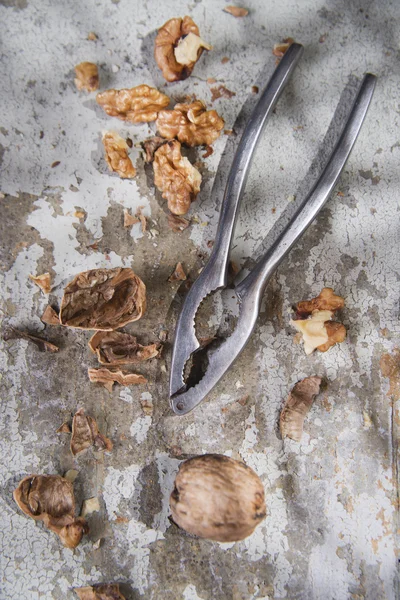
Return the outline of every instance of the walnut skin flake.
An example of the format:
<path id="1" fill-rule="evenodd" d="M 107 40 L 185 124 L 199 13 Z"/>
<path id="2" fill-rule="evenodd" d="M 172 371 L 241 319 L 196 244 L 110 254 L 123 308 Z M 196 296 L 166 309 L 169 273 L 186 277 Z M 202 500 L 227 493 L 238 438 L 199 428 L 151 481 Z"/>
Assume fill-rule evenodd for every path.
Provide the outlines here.
<path id="1" fill-rule="evenodd" d="M 99 79 L 98 68 L 96 64 L 88 62 L 83 62 L 78 65 L 75 68 L 76 77 L 74 81 L 76 86 L 78 90 L 85 90 L 88 92 L 92 92 L 96 91 L 99 87 Z"/>
<path id="2" fill-rule="evenodd" d="M 85 414 L 84 409 L 80 408 L 74 416 L 72 424 L 72 433 L 70 445 L 71 451 L 74 456 L 75 456 L 93 445 L 96 451 L 105 451 L 110 452 L 113 447 L 113 443 L 105 436 L 100 433 L 96 421 L 90 416 Z"/>
<path id="3" fill-rule="evenodd" d="M 171 212 L 176 215 L 184 215 L 189 210 L 191 203 L 196 197 L 200 190 L 201 176 L 199 172 L 189 161 L 186 157 L 182 157 L 181 150 L 181 145 L 178 141 L 174 140 L 162 145 L 156 152 L 153 164 L 154 174 L 154 183 L 168 202 L 168 207 Z"/>
<path id="4" fill-rule="evenodd" d="M 184 281 L 187 279 L 186 275 L 185 273 L 181 262 L 178 262 L 173 273 L 171 275 L 168 280 L 169 282 Z"/>
<path id="5" fill-rule="evenodd" d="M 121 370 L 117 370 L 113 371 L 104 367 L 99 369 L 88 369 L 88 373 L 90 381 L 96 383 L 101 383 L 111 394 L 114 383 L 125 386 L 140 384 L 144 384 L 148 382 L 144 376 L 137 374 L 125 372 Z"/>
<path id="6" fill-rule="evenodd" d="M 132 162 L 128 155 L 128 145 L 125 140 L 118 133 L 111 131 L 104 133 L 102 140 L 105 151 L 105 158 L 110 170 L 117 173 L 122 178 L 133 178 L 136 174 L 136 170 L 132 163 Z"/>
<path id="7" fill-rule="evenodd" d="M 223 11 L 228 13 L 237 18 L 247 16 L 249 11 L 245 8 L 233 6 L 226 6 L 223 10 Z"/>
<path id="8" fill-rule="evenodd" d="M 212 98 L 211 99 L 212 103 L 216 100 L 220 98 L 225 98 L 229 99 L 235 96 L 236 94 L 237 93 L 233 92 L 227 88 L 223 85 L 219 85 L 218 87 L 210 88 L 211 94 L 212 94 Z"/>
<path id="9" fill-rule="evenodd" d="M 107 114 L 132 123 L 138 123 L 154 121 L 157 117 L 158 112 L 169 105 L 170 98 L 156 89 L 145 85 L 140 85 L 130 89 L 122 89 L 120 90 L 110 89 L 98 94 L 96 98 L 97 103 L 104 109 Z"/>
<path id="10" fill-rule="evenodd" d="M 72 483 L 61 476 L 55 475 L 31 475 L 22 480 L 13 495 L 16 502 L 21 510 L 27 515 L 34 519 L 43 521 L 46 527 L 57 534 L 65 547 L 74 548 L 79 544 L 83 535 L 89 531 L 88 525 L 84 519 L 75 517 L 75 501 Z"/>
<path id="11" fill-rule="evenodd" d="M 190 17 L 186 16 L 182 18 L 173 18 L 166 22 L 159 30 L 155 42 L 155 48 L 154 53 L 155 59 L 165 79 L 169 82 L 183 80 L 190 76 L 193 70 L 195 64 L 199 59 L 204 49 L 211 49 L 211 47 L 200 38 L 198 27 Z M 188 37 L 189 41 L 185 41 Z"/>
<path id="12" fill-rule="evenodd" d="M 77 328 L 103 330 L 107 331 L 116 329 L 141 318 L 146 308 L 146 287 L 140 278 L 129 268 L 116 268 L 112 269 L 96 269 L 80 273 L 65 288 L 60 311 L 60 320 L 61 324 Z"/>
<path id="13" fill-rule="evenodd" d="M 51 277 L 49 273 L 47 273 L 37 276 L 29 275 L 29 277 L 45 294 L 49 294 L 51 290 Z"/>
<path id="14" fill-rule="evenodd" d="M 146 140 L 141 143 L 141 145 L 145 152 L 145 163 L 149 163 L 153 162 L 154 158 L 154 154 L 157 149 L 167 141 L 163 138 L 158 136 L 154 136 Z"/>
<path id="15" fill-rule="evenodd" d="M 126 600 L 122 594 L 119 589 L 119 584 L 97 584 L 92 586 L 88 586 L 79 588 L 74 588 L 75 593 L 76 593 L 80 600 Z"/>
<path id="16" fill-rule="evenodd" d="M 204 145 L 210 145 L 219 137 L 224 125 L 224 121 L 215 110 L 207 111 L 205 105 L 198 100 L 188 104 L 177 104 L 173 110 L 164 110 L 159 113 L 156 123 L 157 128 L 161 135 L 168 139 L 176 138 L 181 142 L 189 146 Z"/>
<path id="17" fill-rule="evenodd" d="M 54 353 L 59 351 L 59 348 L 55 345 L 41 338 L 25 333 L 10 326 L 3 332 L 3 340 L 7 341 L 13 339 L 25 339 L 34 343 L 41 352 L 49 352 Z"/>
<path id="18" fill-rule="evenodd" d="M 294 39 L 289 37 L 279 43 L 274 45 L 273 50 L 273 55 L 280 59 L 282 58 L 290 46 L 294 43 Z"/>
<path id="19" fill-rule="evenodd" d="M 136 216 L 132 216 L 126 208 L 124 211 L 124 227 L 130 227 L 137 223 L 141 222 L 140 221 Z"/>
<path id="20" fill-rule="evenodd" d="M 97 354 L 98 361 L 102 364 L 114 366 L 118 365 L 139 363 L 160 356 L 161 344 L 157 343 L 144 346 L 137 343 L 137 338 L 127 333 L 119 332 L 99 332 L 95 333 L 88 343 L 89 347 L 93 353 Z"/>
<path id="21" fill-rule="evenodd" d="M 288 437 L 296 441 L 300 441 L 302 436 L 304 420 L 318 392 L 319 394 L 322 378 L 317 376 L 312 376 L 299 381 L 293 388 L 281 411 L 280 420 L 280 429 L 282 438 Z"/>

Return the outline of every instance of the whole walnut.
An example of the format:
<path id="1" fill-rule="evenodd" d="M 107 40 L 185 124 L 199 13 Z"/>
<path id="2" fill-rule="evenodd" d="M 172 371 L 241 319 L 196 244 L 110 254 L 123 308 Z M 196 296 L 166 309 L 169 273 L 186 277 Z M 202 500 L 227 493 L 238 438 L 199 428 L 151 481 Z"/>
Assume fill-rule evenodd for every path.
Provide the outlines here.
<path id="1" fill-rule="evenodd" d="M 255 472 L 243 463 L 222 455 L 210 454 L 190 459 L 181 464 L 175 480 L 175 487 L 170 496 L 170 506 L 174 522 L 187 532 L 202 538 L 223 542 L 239 541 L 251 535 L 255 528 L 266 516 L 266 509 L 263 484 Z"/>

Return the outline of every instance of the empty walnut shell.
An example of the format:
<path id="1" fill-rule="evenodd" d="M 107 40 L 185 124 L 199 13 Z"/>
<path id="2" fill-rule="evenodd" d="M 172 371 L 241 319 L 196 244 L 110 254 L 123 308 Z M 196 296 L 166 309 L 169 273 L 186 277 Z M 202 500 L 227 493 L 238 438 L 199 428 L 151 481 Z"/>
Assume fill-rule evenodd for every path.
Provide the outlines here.
<path id="1" fill-rule="evenodd" d="M 103 330 L 107 331 L 116 329 L 141 318 L 146 308 L 146 287 L 142 280 L 129 268 L 115 268 L 111 269 L 95 269 L 80 273 L 66 286 L 60 309 L 60 320 L 61 324 L 77 328 Z"/>
<path id="2" fill-rule="evenodd" d="M 75 501 L 72 483 L 63 477 L 56 475 L 31 475 L 22 480 L 13 495 L 16 502 L 23 512 L 35 520 L 40 520 L 44 522 L 45 526 L 58 535 L 65 547 L 74 548 L 79 544 L 84 533 L 89 531 L 86 521 L 82 518 L 75 518 Z"/>
<path id="3" fill-rule="evenodd" d="M 196 457 L 188 460 L 181 464 L 175 480 L 175 487 L 170 497 L 170 506 L 174 522 L 184 530 L 199 537 L 222 542 L 230 542 L 242 540 L 250 535 L 258 524 L 266 517 L 266 511 L 264 489 L 261 481 L 254 471 L 243 463 L 222 455 L 211 454 Z"/>
<path id="4" fill-rule="evenodd" d="M 200 57 L 204 48 L 211 48 L 206 44 L 198 48 L 196 59 L 184 64 L 178 62 L 175 51 L 178 46 L 180 41 L 191 33 L 199 37 L 199 30 L 197 26 L 189 16 L 181 18 L 173 18 L 167 21 L 159 30 L 155 42 L 155 48 L 154 53 L 155 59 L 165 79 L 169 82 L 183 80 L 190 76 L 193 70 L 195 64 Z"/>

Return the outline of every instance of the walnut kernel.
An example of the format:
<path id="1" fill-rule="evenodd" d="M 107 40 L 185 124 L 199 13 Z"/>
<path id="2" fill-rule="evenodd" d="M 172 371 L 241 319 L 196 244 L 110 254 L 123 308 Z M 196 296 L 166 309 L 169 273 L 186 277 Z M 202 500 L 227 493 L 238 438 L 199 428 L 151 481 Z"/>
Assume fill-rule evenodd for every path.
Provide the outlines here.
<path id="1" fill-rule="evenodd" d="M 76 78 L 75 79 L 75 84 L 78 90 L 82 90 L 83 89 L 89 92 L 96 91 L 99 87 L 99 79 L 98 68 L 96 64 L 89 62 L 82 62 L 75 67 Z"/>
<path id="2" fill-rule="evenodd" d="M 101 106 L 108 115 L 116 117 L 122 120 L 137 123 L 154 121 L 157 117 L 158 112 L 162 109 L 168 106 L 170 101 L 169 97 L 155 89 L 144 84 L 133 88 L 120 90 L 110 89 L 98 94 L 96 98 L 97 103 Z"/>
<path id="3" fill-rule="evenodd" d="M 132 163 L 132 162 L 128 155 L 128 146 L 125 139 L 124 139 L 116 132 L 111 131 L 105 133 L 102 139 L 105 151 L 105 158 L 110 170 L 117 173 L 122 178 L 133 178 L 136 174 L 136 170 Z"/>
<path id="4" fill-rule="evenodd" d="M 195 64 L 200 57 L 204 49 L 211 49 L 211 47 L 200 38 L 198 27 L 190 17 L 186 16 L 182 18 L 173 18 L 167 21 L 159 30 L 155 42 L 155 48 L 154 53 L 155 59 L 165 79 L 169 82 L 177 81 L 185 79 L 190 76 Z"/>
<path id="5" fill-rule="evenodd" d="M 153 164 L 155 184 L 162 194 L 162 197 L 168 201 L 168 207 L 171 212 L 176 215 L 183 215 L 189 210 L 191 202 L 195 199 L 200 190 L 201 176 L 199 172 L 189 161 L 186 157 L 182 157 L 181 150 L 181 145 L 177 140 L 173 140 L 161 146 L 156 152 Z"/>
<path id="6" fill-rule="evenodd" d="M 202 145 L 210 145 L 218 138 L 224 126 L 224 121 L 215 110 L 207 111 L 205 106 L 201 101 L 197 100 L 189 104 L 177 104 L 173 110 L 162 110 L 159 114 L 156 123 L 157 128 L 161 135 L 167 139 L 176 138 L 181 142 L 189 146 Z"/>

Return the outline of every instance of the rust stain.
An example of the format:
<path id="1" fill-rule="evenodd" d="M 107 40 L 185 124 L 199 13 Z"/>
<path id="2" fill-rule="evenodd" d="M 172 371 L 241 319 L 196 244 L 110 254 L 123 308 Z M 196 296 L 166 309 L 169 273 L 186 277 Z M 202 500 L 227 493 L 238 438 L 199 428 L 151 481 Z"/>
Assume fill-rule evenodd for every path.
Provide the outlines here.
<path id="1" fill-rule="evenodd" d="M 382 376 L 388 378 L 390 386 L 388 391 L 387 396 L 392 397 L 397 400 L 400 400 L 400 351 L 398 348 L 394 348 L 393 354 L 386 353 L 381 356 L 380 363 L 380 367 Z"/>

